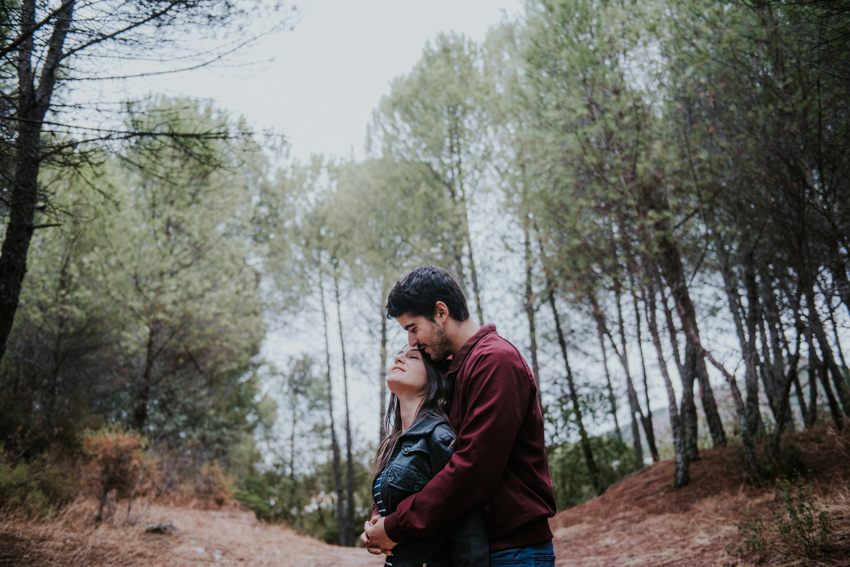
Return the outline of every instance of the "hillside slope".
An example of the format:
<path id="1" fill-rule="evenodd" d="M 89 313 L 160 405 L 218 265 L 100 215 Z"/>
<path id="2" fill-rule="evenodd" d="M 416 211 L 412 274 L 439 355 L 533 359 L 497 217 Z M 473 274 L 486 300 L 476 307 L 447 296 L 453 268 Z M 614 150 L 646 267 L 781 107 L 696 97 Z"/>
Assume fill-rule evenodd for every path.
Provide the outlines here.
<path id="1" fill-rule="evenodd" d="M 623 566 L 704 566 L 747 565 L 751 563 L 728 554 L 726 548 L 740 546 L 736 523 L 750 517 L 770 518 L 770 504 L 775 493 L 774 486 L 754 487 L 746 481 L 742 455 L 737 447 L 702 451 L 702 459 L 691 465 L 691 484 L 678 491 L 670 491 L 673 471 L 673 460 L 662 461 L 612 487 L 601 497 L 556 515 L 551 521 L 559 564 L 572 567 Z M 828 555 L 810 565 L 850 565 L 850 435 L 846 426 L 844 436 L 835 435 L 831 428 L 822 428 L 797 434 L 791 437 L 810 471 L 805 480 L 813 489 L 818 504 L 828 506 L 835 523 L 835 534 Z M 795 557 L 775 557 L 767 561 L 770 565 L 802 565 Z"/>
<path id="2" fill-rule="evenodd" d="M 752 561 L 728 555 L 726 548 L 740 545 L 735 523 L 758 514 L 768 519 L 770 502 L 776 489 L 771 486 L 757 487 L 747 484 L 738 447 L 702 451 L 702 460 L 692 464 L 690 485 L 679 491 L 670 491 L 673 461 L 662 461 L 610 488 L 602 497 L 556 515 L 551 521 L 559 567 L 656 566 L 660 567 L 752 565 Z M 94 502 L 81 501 L 68 508 L 54 522 L 38 523 L 10 519 L 0 520 L 0 567 L 154 566 L 183 567 L 222 565 L 293 567 L 379 567 L 383 561 L 360 548 L 349 549 L 326 545 L 282 526 L 262 524 L 250 513 L 233 507 L 211 510 L 171 505 L 154 505 L 145 516 L 145 522 L 173 521 L 180 531 L 172 536 L 146 534 L 141 527 L 93 526 Z M 850 566 L 850 425 L 840 437 L 827 427 L 794 435 L 794 441 L 810 470 L 806 478 L 819 504 L 828 506 L 835 523 L 835 534 L 826 557 L 806 563 L 792 557 L 770 557 L 768 565 Z"/>

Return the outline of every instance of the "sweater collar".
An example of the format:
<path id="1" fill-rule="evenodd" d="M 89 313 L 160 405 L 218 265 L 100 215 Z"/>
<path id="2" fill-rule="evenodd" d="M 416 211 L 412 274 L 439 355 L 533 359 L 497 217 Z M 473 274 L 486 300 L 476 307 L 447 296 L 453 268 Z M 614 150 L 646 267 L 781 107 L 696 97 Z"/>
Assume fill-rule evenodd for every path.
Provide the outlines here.
<path id="1" fill-rule="evenodd" d="M 466 341 L 456 356 L 453 357 L 451 364 L 446 374 L 450 377 L 455 377 L 463 364 L 467 356 L 482 338 L 491 333 L 496 333 L 496 325 L 491 323 L 480 327 L 476 333 Z"/>

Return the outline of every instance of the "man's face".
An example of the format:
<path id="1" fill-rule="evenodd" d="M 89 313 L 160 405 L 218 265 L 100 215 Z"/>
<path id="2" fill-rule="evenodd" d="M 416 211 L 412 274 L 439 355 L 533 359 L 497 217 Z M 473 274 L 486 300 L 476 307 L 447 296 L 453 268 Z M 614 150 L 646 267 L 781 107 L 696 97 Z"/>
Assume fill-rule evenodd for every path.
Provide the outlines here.
<path id="1" fill-rule="evenodd" d="M 418 349 L 427 354 L 435 361 L 442 361 L 452 354 L 451 350 L 452 344 L 440 320 L 431 321 L 426 316 L 415 316 L 404 314 L 395 318 L 407 332 L 409 345 Z"/>

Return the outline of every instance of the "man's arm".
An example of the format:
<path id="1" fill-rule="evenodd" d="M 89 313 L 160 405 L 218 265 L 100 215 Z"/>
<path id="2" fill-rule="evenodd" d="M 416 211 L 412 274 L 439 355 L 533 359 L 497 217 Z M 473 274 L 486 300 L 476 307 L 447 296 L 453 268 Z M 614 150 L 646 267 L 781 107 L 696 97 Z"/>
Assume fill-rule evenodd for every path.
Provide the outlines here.
<path id="1" fill-rule="evenodd" d="M 485 501 L 495 490 L 501 478 L 515 439 L 525 417 L 532 388 L 532 380 L 520 358 L 496 353 L 483 353 L 475 360 L 466 384 L 467 412 L 458 432 L 457 449 L 448 464 L 419 492 L 402 501 L 395 512 L 385 517 L 381 527 L 392 542 L 399 543 L 413 537 L 422 537 L 446 525 L 455 518 Z"/>

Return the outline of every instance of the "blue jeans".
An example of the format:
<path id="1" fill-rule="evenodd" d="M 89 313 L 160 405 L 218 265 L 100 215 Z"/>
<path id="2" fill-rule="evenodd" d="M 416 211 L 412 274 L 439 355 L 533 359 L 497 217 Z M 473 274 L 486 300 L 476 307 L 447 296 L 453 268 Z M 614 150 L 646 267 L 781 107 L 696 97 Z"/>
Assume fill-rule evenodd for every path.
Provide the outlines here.
<path id="1" fill-rule="evenodd" d="M 551 541 L 543 543 L 521 547 L 490 553 L 490 567 L 554 567 L 555 563 L 555 556 L 553 546 Z"/>

